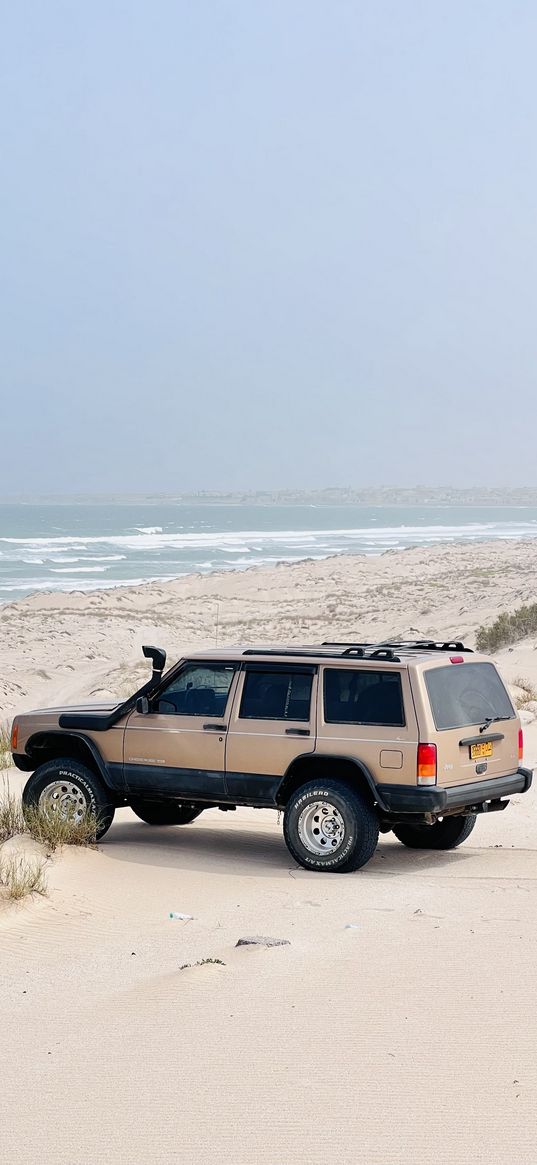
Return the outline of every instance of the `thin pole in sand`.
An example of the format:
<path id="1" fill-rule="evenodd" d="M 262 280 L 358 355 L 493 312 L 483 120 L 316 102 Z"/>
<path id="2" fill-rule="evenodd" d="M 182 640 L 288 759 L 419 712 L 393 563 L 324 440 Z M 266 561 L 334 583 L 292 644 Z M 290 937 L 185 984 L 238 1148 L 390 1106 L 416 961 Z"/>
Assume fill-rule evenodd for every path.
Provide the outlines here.
<path id="1" fill-rule="evenodd" d="M 219 605 L 217 602 L 216 609 L 216 613 L 215 636 L 215 647 L 219 646 L 218 645 L 219 620 Z"/>

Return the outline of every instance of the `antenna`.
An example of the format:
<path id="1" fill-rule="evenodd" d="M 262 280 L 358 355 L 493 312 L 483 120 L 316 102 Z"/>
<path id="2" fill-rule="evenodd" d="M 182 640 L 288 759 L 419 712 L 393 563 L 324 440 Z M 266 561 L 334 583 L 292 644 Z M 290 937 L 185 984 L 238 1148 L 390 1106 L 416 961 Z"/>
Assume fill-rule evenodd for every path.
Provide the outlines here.
<path id="1" fill-rule="evenodd" d="M 219 621 L 219 602 L 216 605 L 216 613 L 215 636 L 215 647 L 219 646 L 218 645 Z"/>

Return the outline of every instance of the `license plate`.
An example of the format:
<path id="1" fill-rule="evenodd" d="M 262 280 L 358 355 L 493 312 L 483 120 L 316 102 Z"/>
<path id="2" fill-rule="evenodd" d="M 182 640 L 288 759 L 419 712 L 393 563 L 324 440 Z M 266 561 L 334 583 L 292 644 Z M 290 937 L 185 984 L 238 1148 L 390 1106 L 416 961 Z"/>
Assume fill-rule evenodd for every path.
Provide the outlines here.
<path id="1" fill-rule="evenodd" d="M 476 760 L 484 758 L 491 757 L 493 753 L 493 742 L 481 742 L 470 745 L 470 757 L 472 760 Z"/>

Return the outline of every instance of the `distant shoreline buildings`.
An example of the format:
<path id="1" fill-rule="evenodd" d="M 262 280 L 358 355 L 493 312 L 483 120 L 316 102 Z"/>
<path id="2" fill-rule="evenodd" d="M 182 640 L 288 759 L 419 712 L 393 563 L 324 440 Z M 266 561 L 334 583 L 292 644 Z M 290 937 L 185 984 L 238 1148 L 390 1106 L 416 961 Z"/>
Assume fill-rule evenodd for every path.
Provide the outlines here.
<path id="1" fill-rule="evenodd" d="M 281 490 L 175 492 L 142 494 L 120 493 L 55 495 L 18 495 L 0 498 L 0 504 L 63 505 L 82 504 L 142 504 L 146 505 L 167 503 L 191 505 L 249 505 L 272 506 L 278 505 L 331 506 L 351 505 L 358 506 L 478 506 L 503 506 L 518 507 L 537 506 L 537 487 L 476 487 L 460 488 L 417 486 L 409 487 L 387 486 L 357 488 L 347 487 L 330 487 L 314 490 L 285 489 Z"/>

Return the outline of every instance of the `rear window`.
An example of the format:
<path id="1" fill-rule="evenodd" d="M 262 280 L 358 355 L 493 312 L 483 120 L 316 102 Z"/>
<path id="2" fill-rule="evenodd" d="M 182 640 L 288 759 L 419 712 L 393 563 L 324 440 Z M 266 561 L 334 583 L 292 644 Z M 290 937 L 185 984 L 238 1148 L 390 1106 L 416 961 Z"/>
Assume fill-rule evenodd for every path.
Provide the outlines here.
<path id="1" fill-rule="evenodd" d="M 399 673 L 359 669 L 335 669 L 327 668 L 324 672 L 324 718 L 326 724 L 364 724 L 403 727 L 405 723 L 400 677 Z"/>
<path id="2" fill-rule="evenodd" d="M 494 666 L 487 663 L 466 663 L 432 669 L 425 672 L 425 680 L 436 729 L 442 730 L 483 724 L 487 718 L 513 719 L 515 714 L 506 690 Z"/>

